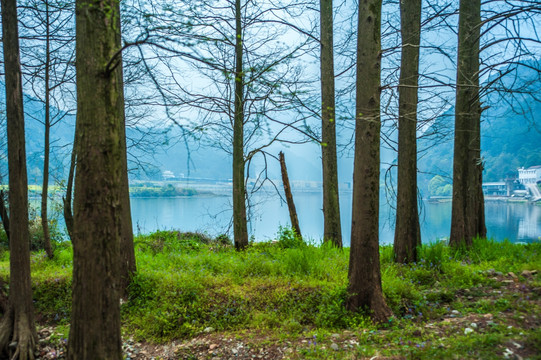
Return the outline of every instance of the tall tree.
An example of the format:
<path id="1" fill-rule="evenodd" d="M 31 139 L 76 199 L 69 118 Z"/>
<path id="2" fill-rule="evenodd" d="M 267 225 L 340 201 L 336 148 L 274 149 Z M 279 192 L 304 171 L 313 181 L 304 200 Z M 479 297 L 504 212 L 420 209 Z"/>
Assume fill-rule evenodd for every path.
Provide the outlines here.
<path id="1" fill-rule="evenodd" d="M 124 107 L 121 57 L 119 0 L 76 0 L 76 67 L 77 89 L 77 170 L 75 175 L 73 248 L 74 252 L 71 326 L 68 344 L 68 359 L 122 359 L 120 325 L 119 284 L 122 207 L 121 195 L 123 171 L 123 139 Z"/>
<path id="2" fill-rule="evenodd" d="M 19 46 L 17 8 L 15 0 L 1 0 L 3 45 L 6 91 L 6 105 L 8 148 L 10 223 L 10 273 L 9 306 L 0 323 L 0 355 L 9 355 L 9 358 L 24 360 L 34 358 L 34 352 L 37 342 L 37 334 L 34 319 L 30 271 L 30 260 L 28 218 L 28 197 L 23 106 L 23 98 Z"/>
<path id="3" fill-rule="evenodd" d="M 72 65 L 74 54 L 74 44 L 73 3 L 60 0 L 24 0 L 22 5 L 21 22 L 21 38 L 25 39 L 24 45 L 21 50 L 23 72 L 26 82 L 29 86 L 33 96 L 44 105 L 44 112 L 30 113 L 26 115 L 43 124 L 44 128 L 44 136 L 41 208 L 41 221 L 43 232 L 43 246 L 49 258 L 53 257 L 48 215 L 48 197 L 49 181 L 52 173 L 50 158 L 55 155 L 52 148 L 51 131 L 54 126 L 68 118 L 69 110 L 61 111 L 60 108 L 67 109 L 69 103 L 73 104 L 70 88 L 74 88 L 74 69 Z"/>
<path id="4" fill-rule="evenodd" d="M 50 109 L 50 77 L 51 57 L 50 42 L 51 44 L 50 23 L 50 15 L 49 2 L 45 0 L 45 17 L 46 39 L 45 50 L 46 54 L 45 65 L 45 111 L 44 152 L 43 177 L 42 185 L 41 204 L 41 219 L 44 241 L 44 248 L 47 255 L 50 259 L 53 258 L 53 252 L 51 242 L 48 220 L 48 195 L 49 173 L 50 141 L 51 118 Z"/>
<path id="5" fill-rule="evenodd" d="M 349 281 L 347 306 L 348 310 L 368 309 L 375 322 L 386 321 L 392 312 L 386 303 L 382 292 L 379 252 L 379 195 L 380 155 L 380 132 L 381 128 L 380 111 L 381 34 L 381 14 L 382 0 L 360 0 L 359 4 L 357 42 L 356 108 L 355 148 L 354 159 L 352 221 L 350 258 L 348 275 Z"/>
<path id="6" fill-rule="evenodd" d="M 227 0 L 222 5 L 212 1 L 202 0 L 201 6 L 184 9 L 174 1 L 166 7 L 166 15 L 155 17 L 160 24 L 159 29 L 151 33 L 145 44 L 156 48 L 158 62 L 143 58 L 149 72 L 159 75 L 155 68 L 167 69 L 168 74 L 152 78 L 156 88 L 165 103 L 168 118 L 182 128 L 192 130 L 192 135 L 201 136 L 201 141 L 232 155 L 233 209 L 233 229 L 236 249 L 241 249 L 248 245 L 248 221 L 250 214 L 250 194 L 261 188 L 264 182 L 270 181 L 267 172 L 267 156 L 274 157 L 270 149 L 273 143 L 285 140 L 289 143 L 307 142 L 286 137 L 289 130 L 297 130 L 304 126 L 304 115 L 298 111 L 298 97 L 305 93 L 301 89 L 307 82 L 301 75 L 302 70 L 295 61 L 307 53 L 310 41 L 298 36 L 298 41 L 286 45 L 283 41 L 292 29 L 282 19 L 290 17 L 289 11 L 295 13 L 300 12 L 306 3 L 290 2 L 273 8 L 268 2 L 253 0 Z M 190 84 L 183 80 L 179 81 L 179 68 L 192 67 L 202 78 Z M 179 115 L 184 111 L 199 112 L 191 128 Z M 249 181 L 250 174 L 255 181 Z M 165 44 L 164 39 L 172 42 Z"/>
<path id="7" fill-rule="evenodd" d="M 334 67 L 333 24 L 333 4 L 332 0 L 320 0 L 320 43 L 321 103 L 322 109 L 321 114 L 322 120 L 321 141 L 322 159 L 323 193 L 324 233 L 324 241 L 329 241 L 338 247 L 342 247 L 342 239 L 340 217 L 336 143 L 335 93 Z"/>
<path id="8" fill-rule="evenodd" d="M 457 68 L 457 81 L 455 111 L 455 129 L 453 171 L 453 193 L 450 244 L 454 246 L 471 246 L 473 238 L 477 236 L 486 237 L 484 210 L 484 199 L 482 191 L 482 167 L 480 135 L 481 110 L 479 84 L 479 46 L 481 22 L 481 0 L 461 0 L 459 10 L 458 53 Z"/>
<path id="9" fill-rule="evenodd" d="M 396 212 L 396 222 L 394 244 L 393 250 L 396 262 L 405 263 L 417 261 L 417 248 L 421 243 L 417 196 L 417 145 L 416 141 L 418 90 L 422 0 L 402 0 L 400 4 L 402 47 L 399 87 L 398 151 L 397 207 Z"/>
<path id="10" fill-rule="evenodd" d="M 244 150 L 244 82 L 243 59 L 243 47 L 241 13 L 241 0 L 235 0 L 235 62 L 234 108 L 233 131 L 233 213 L 234 243 L 237 250 L 245 248 L 248 244 L 248 237 L 246 211 L 245 169 Z"/>

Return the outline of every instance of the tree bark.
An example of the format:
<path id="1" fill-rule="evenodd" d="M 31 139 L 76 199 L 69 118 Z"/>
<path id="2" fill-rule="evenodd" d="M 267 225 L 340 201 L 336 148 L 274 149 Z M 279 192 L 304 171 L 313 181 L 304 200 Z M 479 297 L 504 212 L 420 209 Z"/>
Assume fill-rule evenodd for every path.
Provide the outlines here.
<path id="1" fill-rule="evenodd" d="M 356 117 L 353 192 L 351 243 L 349 269 L 348 275 L 349 281 L 348 291 L 349 295 L 346 305 L 349 310 L 354 311 L 361 309 L 369 310 L 374 322 L 385 322 L 392 313 L 385 301 L 382 290 L 379 254 L 379 202 L 380 134 L 381 125 L 380 116 L 381 20 L 381 0 L 360 0 L 359 5 L 357 50 L 356 99 Z"/>
<path id="2" fill-rule="evenodd" d="M 76 58 L 77 80 L 77 169 L 75 177 L 73 250 L 74 254 L 73 269 L 72 312 L 67 359 L 122 359 L 120 324 L 120 300 L 119 281 L 121 257 L 120 247 L 121 239 L 122 203 L 123 141 L 124 103 L 120 49 L 119 0 L 76 0 Z"/>
<path id="3" fill-rule="evenodd" d="M 0 219 L 1 221 L 9 243 L 10 237 L 10 230 L 9 217 L 7 207 L 5 202 L 6 200 L 5 194 L 3 190 L 0 190 Z"/>
<path id="4" fill-rule="evenodd" d="M 281 167 L 281 172 L 284 189 L 285 194 L 287 203 L 292 227 L 297 235 L 302 238 L 300 227 L 296 210 L 289 181 L 285 159 L 283 152 L 279 152 L 279 159 Z"/>
<path id="5" fill-rule="evenodd" d="M 9 304 L 8 309 L 0 322 L 0 355 L 8 355 L 12 358 L 22 360 L 33 359 L 37 341 L 37 336 L 34 318 L 30 270 L 30 260 L 28 218 L 28 196 L 23 105 L 23 98 L 19 50 L 16 0 L 1 0 L 2 17 L 3 47 L 6 89 L 6 106 L 8 149 L 10 225 L 10 271 Z"/>
<path id="6" fill-rule="evenodd" d="M 50 130 L 51 126 L 50 115 L 50 62 L 50 32 L 49 9 L 49 5 L 48 0 L 46 0 L 45 5 L 46 48 L 45 75 L 45 101 L 44 144 L 43 182 L 42 182 L 41 205 L 41 221 L 43 232 L 44 249 L 49 259 L 52 259 L 54 255 L 51 243 L 48 219 L 48 193 L 49 171 L 50 145 Z"/>
<path id="7" fill-rule="evenodd" d="M 236 250 L 241 250 L 248 246 L 248 239 L 246 207 L 245 172 L 244 149 L 244 84 L 243 61 L 242 29 L 241 18 L 241 0 L 235 0 L 236 34 L 235 55 L 236 59 L 234 97 L 234 113 L 233 136 L 233 211 L 234 242 Z"/>
<path id="8" fill-rule="evenodd" d="M 320 39 L 321 51 L 320 62 L 321 80 L 322 122 L 322 141 L 321 145 L 322 153 L 323 197 L 324 229 L 324 241 L 329 241 L 338 247 L 342 247 L 342 240 L 340 216 L 337 164 L 336 141 L 335 96 L 334 71 L 333 40 L 333 4 L 332 0 L 320 0 Z"/>
<path id="9" fill-rule="evenodd" d="M 454 247 L 464 246 L 468 247 L 472 245 L 473 238 L 477 236 L 486 237 L 486 231 L 484 213 L 484 200 L 482 192 L 482 162 L 480 152 L 480 129 L 481 109 L 479 95 L 479 44 L 481 21 L 480 13 L 481 5 L 480 0 L 460 0 L 459 23 L 456 102 L 455 107 L 455 128 L 453 174 L 453 198 L 450 243 Z"/>
<path id="10" fill-rule="evenodd" d="M 418 89 L 419 56 L 421 23 L 421 0 L 405 0 L 400 2 L 402 47 L 399 87 L 398 152 L 397 206 L 395 234 L 393 251 L 396 262 L 401 263 L 417 262 L 417 248 L 421 243 L 417 196 L 417 147 L 416 140 Z"/>

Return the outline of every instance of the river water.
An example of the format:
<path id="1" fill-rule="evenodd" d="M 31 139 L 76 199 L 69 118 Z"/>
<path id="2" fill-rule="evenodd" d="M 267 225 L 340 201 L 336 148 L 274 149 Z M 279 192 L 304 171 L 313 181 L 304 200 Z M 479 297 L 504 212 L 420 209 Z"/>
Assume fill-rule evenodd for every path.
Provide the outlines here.
<path id="1" fill-rule="evenodd" d="M 197 231 L 206 232 L 211 235 L 227 232 L 231 225 L 231 198 L 226 196 L 196 196 L 192 197 L 166 198 L 131 198 L 133 224 L 135 233 L 146 233 L 157 230 L 173 229 L 183 231 Z M 487 201 L 485 205 L 486 209 L 486 223 L 489 237 L 499 241 L 505 240 L 528 242 L 541 240 L 541 206 L 524 203 L 512 203 Z M 279 227 L 289 225 L 288 207 L 278 197 L 258 195 L 253 198 L 254 207 L 250 215 L 249 233 L 258 241 L 274 239 Z M 322 193 L 295 193 L 294 197 L 297 209 L 301 230 L 304 237 L 320 242 L 323 232 Z M 424 200 L 421 204 L 421 230 L 423 243 L 429 243 L 449 236 L 451 217 L 451 203 L 430 203 Z M 380 209 L 380 243 L 385 244 L 392 243 L 394 238 L 394 210 L 383 199 Z M 342 193 L 340 197 L 341 205 L 341 219 L 344 245 L 349 247 L 351 220 L 351 193 Z"/>

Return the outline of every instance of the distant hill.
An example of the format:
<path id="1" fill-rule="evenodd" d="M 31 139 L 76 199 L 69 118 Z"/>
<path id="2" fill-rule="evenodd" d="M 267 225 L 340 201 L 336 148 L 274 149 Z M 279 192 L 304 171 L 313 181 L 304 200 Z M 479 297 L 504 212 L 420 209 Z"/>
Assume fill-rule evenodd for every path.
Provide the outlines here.
<path id="1" fill-rule="evenodd" d="M 482 134 L 481 145 L 484 164 L 484 181 L 498 181 L 506 177 L 516 175 L 519 167 L 527 167 L 535 165 L 541 165 L 541 100 L 540 71 L 532 68 L 533 62 L 520 65 L 503 77 L 500 85 L 510 86 L 513 81 L 514 87 L 533 92 L 538 101 L 531 96 L 519 95 L 515 97 L 499 93 L 491 93 L 484 98 L 484 105 L 489 107 L 482 113 Z M 425 149 L 421 152 L 418 167 L 420 171 L 419 178 L 419 187 L 424 193 L 428 188 L 428 182 L 436 175 L 440 175 L 451 182 L 452 177 L 454 122 L 454 108 L 450 107 L 443 115 L 436 119 L 430 128 L 425 131 L 428 133 L 447 134 L 443 136 L 432 135 L 419 141 L 419 149 Z"/>

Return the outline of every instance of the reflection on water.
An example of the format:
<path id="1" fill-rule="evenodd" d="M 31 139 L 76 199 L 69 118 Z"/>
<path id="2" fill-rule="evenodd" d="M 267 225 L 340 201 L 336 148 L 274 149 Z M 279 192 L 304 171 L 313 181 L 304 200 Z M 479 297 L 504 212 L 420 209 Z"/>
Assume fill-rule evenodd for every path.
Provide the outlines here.
<path id="1" fill-rule="evenodd" d="M 183 231 L 205 231 L 212 235 L 225 232 L 230 228 L 231 210 L 231 202 L 229 197 L 187 197 L 183 198 L 131 198 L 134 230 L 144 233 L 160 229 L 179 229 Z M 519 203 L 487 202 L 485 205 L 488 236 L 496 240 L 526 241 L 541 240 L 541 206 Z M 275 196 L 265 197 L 260 195 L 254 198 L 254 210 L 251 215 L 249 231 L 258 241 L 272 239 L 276 234 L 280 225 L 285 226 L 289 225 L 288 207 Z M 323 232 L 322 196 L 317 193 L 298 193 L 294 195 L 302 233 L 306 237 L 320 241 Z M 423 242 L 429 242 L 449 236 L 451 217 L 451 203 L 433 203 L 423 202 L 421 213 L 421 229 Z M 380 243 L 392 243 L 394 238 L 394 212 L 388 204 L 381 203 L 380 212 Z M 341 218 L 344 243 L 349 247 L 351 219 L 351 194 L 341 194 Z"/>

